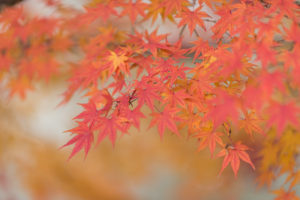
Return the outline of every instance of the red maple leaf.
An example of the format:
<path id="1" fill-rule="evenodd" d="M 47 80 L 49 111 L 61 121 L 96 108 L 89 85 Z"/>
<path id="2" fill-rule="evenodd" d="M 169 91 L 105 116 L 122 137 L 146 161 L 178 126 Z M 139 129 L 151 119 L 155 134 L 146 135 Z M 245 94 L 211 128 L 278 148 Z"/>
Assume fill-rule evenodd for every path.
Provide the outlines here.
<path id="1" fill-rule="evenodd" d="M 121 16 L 129 16 L 130 19 L 133 24 L 135 22 L 138 15 L 140 15 L 144 17 L 146 16 L 145 13 L 144 13 L 147 6 L 147 4 L 142 2 L 141 0 L 133 1 L 134 0 L 129 0 L 128 3 L 122 3 L 120 4 L 123 9 L 120 15 Z"/>
<path id="2" fill-rule="evenodd" d="M 88 25 L 92 23 L 94 21 L 101 17 L 104 22 L 106 22 L 111 15 L 117 15 L 117 13 L 114 7 L 115 6 L 115 2 L 113 1 L 108 1 L 108 3 L 100 3 L 98 4 L 94 7 L 90 7 L 86 8 L 86 13 L 82 15 L 78 15 L 78 17 L 74 18 L 74 24 L 79 27 L 84 25 Z"/>
<path id="3" fill-rule="evenodd" d="M 125 132 L 125 130 L 121 125 L 122 122 L 124 121 L 128 121 L 128 120 L 123 118 L 116 115 L 112 115 L 110 118 L 104 117 L 98 118 L 98 120 L 97 124 L 95 128 L 98 132 L 99 130 L 98 139 L 98 143 L 100 143 L 107 135 L 113 146 L 115 145 L 115 143 L 117 136 L 117 130 L 119 130 L 123 132 Z"/>
<path id="4" fill-rule="evenodd" d="M 77 122 L 79 125 L 76 127 L 72 129 L 66 131 L 66 132 L 70 132 L 77 135 L 73 137 L 73 138 L 64 145 L 61 148 L 74 144 L 74 147 L 68 159 L 70 159 L 82 149 L 84 148 L 85 154 L 85 158 L 90 150 L 91 144 L 94 140 L 94 136 L 90 127 L 84 122 Z"/>
<path id="5" fill-rule="evenodd" d="M 135 88 L 137 88 L 136 92 L 136 96 L 138 100 L 138 107 L 140 107 L 144 105 L 145 103 L 149 106 L 152 111 L 154 110 L 154 100 L 161 100 L 161 97 L 157 94 L 161 93 L 159 92 L 161 89 L 161 85 L 154 84 L 155 78 L 146 77 L 142 77 L 144 78 L 139 82 L 136 82 L 135 84 Z"/>
<path id="6" fill-rule="evenodd" d="M 168 49 L 166 45 L 162 43 L 161 42 L 161 41 L 166 39 L 168 34 L 157 35 L 157 29 L 155 30 L 149 34 L 147 30 L 145 33 L 145 39 L 149 42 L 144 42 L 143 46 L 145 50 L 149 50 L 153 55 L 155 57 L 157 57 L 157 51 L 159 48 L 164 49 Z"/>
<path id="7" fill-rule="evenodd" d="M 277 127 L 277 136 L 280 137 L 283 131 L 288 124 L 292 124 L 296 127 L 299 127 L 299 118 L 296 116 L 300 113 L 300 109 L 293 100 L 287 103 L 280 103 L 273 101 L 269 107 L 267 112 L 270 116 L 267 122 L 267 126 L 269 127 L 273 126 Z"/>
<path id="8" fill-rule="evenodd" d="M 82 122 L 87 123 L 87 124 L 91 122 L 92 124 L 99 116 L 99 111 L 98 111 L 96 106 L 94 102 L 92 101 L 87 102 L 89 103 L 84 104 L 80 104 L 85 110 L 81 113 L 72 119 L 82 119 Z"/>
<path id="9" fill-rule="evenodd" d="M 175 122 L 176 118 L 178 121 L 178 118 L 174 116 L 178 111 L 178 110 L 174 108 L 170 109 L 171 108 L 167 109 L 165 108 L 163 112 L 154 112 L 151 114 L 152 116 L 153 117 L 151 122 L 150 123 L 149 128 L 157 124 L 159 134 L 161 138 L 162 139 L 166 127 L 179 136 L 179 133 Z"/>
<path id="10" fill-rule="evenodd" d="M 223 161 L 221 171 L 220 169 L 219 176 L 227 166 L 230 162 L 231 164 L 231 166 L 236 177 L 240 166 L 240 159 L 249 164 L 250 164 L 253 169 L 255 169 L 255 167 L 251 160 L 249 156 L 249 155 L 245 152 L 250 149 L 245 145 L 241 144 L 240 140 L 233 145 L 228 146 L 228 147 L 221 150 L 217 155 L 217 157 L 221 157 L 225 156 Z"/>
<path id="11" fill-rule="evenodd" d="M 207 13 L 199 11 L 203 8 L 200 5 L 198 8 L 193 11 L 190 10 L 186 8 L 182 12 L 178 14 L 178 17 L 182 19 L 181 20 L 178 25 L 178 27 L 180 27 L 184 25 L 187 25 L 189 29 L 190 33 L 191 36 L 194 31 L 196 26 L 197 25 L 201 26 L 205 31 L 206 29 L 204 25 L 204 21 L 201 19 L 204 17 L 210 17 Z"/>
<path id="12" fill-rule="evenodd" d="M 198 147 L 198 151 L 202 150 L 203 149 L 208 146 L 211 154 L 211 157 L 213 157 L 213 154 L 215 150 L 216 144 L 217 143 L 222 146 L 224 146 L 223 143 L 222 138 L 221 140 L 220 136 L 225 135 L 221 132 L 215 132 L 211 131 L 209 132 L 200 132 L 194 136 L 200 139 L 201 139 L 200 143 Z"/>
<path id="13" fill-rule="evenodd" d="M 229 118 L 234 122 L 237 122 L 239 117 L 239 108 L 238 99 L 234 96 L 230 95 L 225 92 L 220 90 L 216 93 L 216 97 L 212 100 L 210 105 L 211 107 L 205 118 L 205 119 L 209 120 L 213 120 L 214 125 L 214 129 L 215 128 L 219 127 L 222 123 L 226 122 Z"/>

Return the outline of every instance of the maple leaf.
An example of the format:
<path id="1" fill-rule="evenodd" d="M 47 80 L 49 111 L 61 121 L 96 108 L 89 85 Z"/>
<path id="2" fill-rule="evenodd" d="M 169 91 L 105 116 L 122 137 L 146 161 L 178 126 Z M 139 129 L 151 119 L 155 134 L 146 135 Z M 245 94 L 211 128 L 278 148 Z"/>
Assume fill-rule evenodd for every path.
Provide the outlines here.
<path id="1" fill-rule="evenodd" d="M 181 124 L 180 122 L 179 127 L 180 129 L 183 128 L 187 127 L 189 135 L 191 135 L 195 133 L 200 130 L 202 121 L 202 117 L 191 111 L 187 109 L 184 109 L 183 112 L 180 113 L 179 116 L 181 120 Z"/>
<path id="2" fill-rule="evenodd" d="M 217 157 L 223 157 L 224 155 L 224 161 L 223 159 L 222 167 L 219 173 L 219 176 L 223 171 L 226 167 L 227 167 L 230 162 L 231 164 L 231 166 L 236 177 L 240 166 L 240 159 L 245 162 L 251 165 L 252 168 L 255 169 L 255 167 L 246 151 L 250 149 L 245 145 L 241 144 L 240 140 L 233 145 L 228 146 L 228 147 L 221 150 L 217 155 Z"/>
<path id="3" fill-rule="evenodd" d="M 143 71 L 144 73 L 144 70 L 149 71 L 151 71 L 151 65 L 152 65 L 154 61 L 153 60 L 150 56 L 144 57 L 146 56 L 137 55 L 139 56 L 131 57 L 129 61 L 133 63 L 132 68 L 133 70 L 133 68 L 137 68 L 137 77 L 140 77 Z"/>
<path id="4" fill-rule="evenodd" d="M 24 19 L 24 8 L 21 6 L 17 6 L 12 8 L 7 8 L 2 11 L 1 10 L 1 14 L 0 18 L 1 20 L 6 22 L 8 23 L 12 23 L 18 21 L 20 19 Z"/>
<path id="5" fill-rule="evenodd" d="M 197 25 L 201 26 L 205 31 L 206 29 L 204 23 L 202 19 L 204 17 L 210 17 L 207 13 L 199 11 L 203 8 L 201 6 L 196 9 L 197 10 L 192 11 L 188 9 L 184 9 L 177 17 L 181 18 L 181 20 L 178 25 L 178 27 L 180 27 L 184 25 L 187 25 L 189 29 L 190 33 L 191 36 L 194 31 L 196 26 Z"/>
<path id="6" fill-rule="evenodd" d="M 156 124 L 161 138 L 162 140 L 163 136 L 166 126 L 168 128 L 177 135 L 179 136 L 179 133 L 176 125 L 175 122 L 176 118 L 178 121 L 178 119 L 175 115 L 178 111 L 177 109 L 173 108 L 171 109 L 164 109 L 164 111 L 158 113 L 154 112 L 150 115 L 153 117 L 151 122 L 150 123 L 149 128 L 150 128 Z"/>
<path id="7" fill-rule="evenodd" d="M 300 144 L 300 137 L 297 130 L 294 129 L 298 127 L 294 127 L 286 129 L 280 138 L 280 140 L 277 139 L 279 138 L 274 137 L 273 141 L 277 141 L 279 142 L 272 146 L 279 146 L 280 151 L 277 155 L 277 162 L 280 163 L 280 170 L 279 174 L 289 173 L 293 173 L 295 168 L 293 168 L 297 165 L 297 161 L 294 159 L 297 154 L 298 148 Z"/>
<path id="8" fill-rule="evenodd" d="M 162 0 L 151 0 L 151 3 L 148 5 L 147 10 L 148 10 L 147 15 L 145 19 L 146 20 L 150 18 L 152 18 L 152 26 L 156 20 L 158 16 L 161 16 L 162 20 L 165 20 L 166 16 L 165 15 L 165 8 L 162 4 Z M 169 20 L 173 21 L 173 18 L 171 14 L 170 13 L 167 17 Z"/>
<path id="9" fill-rule="evenodd" d="M 145 103 L 149 106 L 152 111 L 154 110 L 154 100 L 161 100 L 161 97 L 157 94 L 161 93 L 159 91 L 161 90 L 161 86 L 158 85 L 153 83 L 155 80 L 154 78 L 144 77 L 143 78 L 140 82 L 136 82 L 134 87 L 137 88 L 136 93 L 136 97 L 138 100 L 138 107 L 140 107 L 144 105 Z"/>
<path id="10" fill-rule="evenodd" d="M 17 94 L 22 98 L 20 99 L 25 99 L 26 95 L 26 92 L 29 90 L 33 90 L 33 87 L 31 83 L 29 78 L 27 76 L 23 75 L 17 80 L 14 79 L 10 80 L 8 87 L 11 88 L 10 94 L 10 98 L 11 97 L 16 94 Z"/>
<path id="11" fill-rule="evenodd" d="M 175 61 L 173 59 L 169 59 L 163 60 L 165 59 L 159 59 L 159 60 L 157 63 L 157 68 L 156 68 L 152 71 L 160 73 L 163 82 L 166 81 L 168 82 L 170 86 L 173 86 L 174 82 L 180 78 L 184 80 L 186 76 L 185 75 L 187 70 L 191 69 L 192 68 L 185 67 L 183 63 L 181 66 L 174 66 Z"/>
<path id="12" fill-rule="evenodd" d="M 203 4 L 207 5 L 208 7 L 212 9 L 213 7 L 213 5 L 211 4 L 216 3 L 216 1 L 206 0 L 198 0 L 198 4 L 202 6 L 203 6 Z"/>
<path id="13" fill-rule="evenodd" d="M 149 50 L 153 55 L 155 57 L 157 57 L 157 51 L 159 48 L 164 49 L 168 49 L 166 45 L 159 42 L 166 39 L 168 34 L 157 35 L 157 33 L 158 29 L 155 29 L 150 35 L 146 29 L 145 35 L 145 39 L 149 42 L 143 44 L 143 46 L 145 50 Z"/>
<path id="14" fill-rule="evenodd" d="M 90 7 L 86 8 L 86 13 L 85 13 L 82 15 L 77 15 L 76 19 L 75 17 L 74 20 L 75 24 L 80 28 L 80 26 L 87 25 L 91 24 L 93 22 L 100 17 L 101 17 L 104 22 L 106 22 L 111 15 L 117 15 L 117 13 L 114 7 L 116 2 L 110 1 L 107 3 L 100 3 L 98 4 L 94 7 Z"/>
<path id="15" fill-rule="evenodd" d="M 249 111 L 251 112 L 244 112 L 244 119 L 240 121 L 240 128 L 244 128 L 247 134 L 252 138 L 253 136 L 253 131 L 257 132 L 258 133 L 263 134 L 263 131 L 258 124 L 259 123 L 263 121 L 262 119 L 258 119 L 254 111 Z"/>
<path id="16" fill-rule="evenodd" d="M 266 66 L 270 63 L 274 65 L 275 65 L 277 61 L 276 58 L 276 51 L 272 49 L 270 44 L 266 43 L 264 39 L 262 42 L 257 43 L 253 43 L 254 49 L 256 49 L 257 56 L 257 60 L 260 61 L 261 61 L 263 67 L 268 67 Z"/>
<path id="17" fill-rule="evenodd" d="M 178 11 L 179 12 L 189 5 L 191 4 L 186 0 L 163 0 L 161 3 L 161 7 L 165 8 L 164 17 L 166 17 L 174 11 Z"/>
<path id="18" fill-rule="evenodd" d="M 286 75 L 279 71 L 276 71 L 272 73 L 268 73 L 267 71 L 262 71 L 260 76 L 259 79 L 261 90 L 263 90 L 264 94 L 263 95 L 267 97 L 267 98 L 271 96 L 275 89 L 277 89 L 283 93 L 285 93 L 285 86 L 283 81 L 286 77 Z"/>
<path id="19" fill-rule="evenodd" d="M 92 86 L 89 92 L 87 92 L 85 96 L 89 96 L 90 98 L 90 102 L 88 103 L 93 102 L 90 104 L 95 104 L 88 107 L 93 108 L 88 112 L 96 112 L 101 111 L 101 113 L 105 113 L 107 115 L 113 104 L 113 99 L 111 95 L 108 91 L 107 89 L 100 90 L 94 86 Z M 99 109 L 98 111 L 96 110 Z M 99 112 L 98 114 L 100 114 Z"/>
<path id="20" fill-rule="evenodd" d="M 207 131 L 209 132 L 200 132 L 194 136 L 200 139 L 201 139 L 200 143 L 198 147 L 198 151 L 202 150 L 203 149 L 208 146 L 211 154 L 211 157 L 213 157 L 213 154 L 215 150 L 216 144 L 217 143 L 222 146 L 224 146 L 222 139 L 221 140 L 220 136 L 225 135 L 221 132 Z"/>
<path id="21" fill-rule="evenodd" d="M 51 58 L 46 60 L 46 59 L 41 58 L 37 58 L 37 60 L 34 60 L 34 63 L 31 63 L 36 66 L 36 70 L 40 79 L 44 79 L 47 83 L 48 82 L 50 78 L 56 74 L 58 74 L 58 67 L 59 65 L 57 61 Z"/>
<path id="22" fill-rule="evenodd" d="M 198 93 L 199 93 L 202 95 L 203 95 L 208 92 L 211 93 L 212 91 L 212 83 L 214 82 L 211 76 L 210 75 L 211 70 L 207 70 L 204 68 L 206 67 L 201 64 L 197 64 L 195 68 L 191 69 L 190 73 L 194 74 L 193 79 L 191 79 L 191 91 Z"/>
<path id="23" fill-rule="evenodd" d="M 94 136 L 90 127 L 84 122 L 77 122 L 79 125 L 76 127 L 72 129 L 65 131 L 66 132 L 70 132 L 77 135 L 73 137 L 73 138 L 60 148 L 62 148 L 74 144 L 74 147 L 68 159 L 70 160 L 70 159 L 82 149 L 84 148 L 85 153 L 85 157 L 86 157 L 90 149 L 92 141 L 94 140 Z"/>
<path id="24" fill-rule="evenodd" d="M 244 71 L 245 71 L 244 63 L 247 63 L 244 58 L 245 50 L 240 48 L 233 47 L 231 51 L 229 51 L 225 49 L 220 48 L 216 53 L 216 56 L 219 58 L 213 62 L 210 67 L 213 68 L 219 68 L 219 66 L 222 66 L 220 71 L 220 75 L 227 77 L 233 74 L 234 73 L 238 74 L 237 77 L 239 77 L 239 74 Z"/>
<path id="25" fill-rule="evenodd" d="M 148 4 L 141 2 L 141 0 L 134 1 L 130 0 L 129 1 L 128 3 L 123 3 L 119 4 L 121 5 L 123 9 L 120 15 L 121 16 L 129 16 L 131 23 L 133 23 L 135 22 L 137 17 L 139 14 L 144 17 L 146 16 L 144 12 L 147 7 Z"/>
<path id="26" fill-rule="evenodd" d="M 272 38 L 275 32 L 280 32 L 279 28 L 277 27 L 280 22 L 281 18 L 279 14 L 278 16 L 280 17 L 273 18 L 272 17 L 268 23 L 260 22 L 258 22 L 259 32 L 258 30 L 257 36 L 257 40 L 260 41 L 265 37 L 268 38 Z"/>
<path id="27" fill-rule="evenodd" d="M 14 61 L 12 59 L 9 55 L 5 54 L 7 55 L 0 54 L 0 70 L 3 71 L 1 70 L 5 71 L 9 69 L 12 62 Z"/>
<path id="28" fill-rule="evenodd" d="M 186 78 L 186 71 L 192 69 L 188 67 L 186 67 L 184 66 L 184 62 L 181 66 L 174 66 L 168 71 L 167 75 L 166 79 L 167 78 L 170 85 L 172 85 L 181 78 L 183 80 L 187 79 Z"/>
<path id="29" fill-rule="evenodd" d="M 76 90 L 80 88 L 86 88 L 91 86 L 92 85 L 96 87 L 97 87 L 99 79 L 99 77 L 103 77 L 103 74 L 107 73 L 107 69 L 109 68 L 109 65 L 107 64 L 100 63 L 100 66 L 97 66 L 98 63 L 91 62 L 88 60 L 84 60 L 80 65 L 80 67 L 75 70 L 74 69 L 73 75 L 69 80 L 70 83 L 69 90 Z"/>
<path id="30" fill-rule="evenodd" d="M 138 129 L 139 129 L 140 125 L 140 120 L 141 118 L 145 118 L 145 116 L 141 111 L 139 107 L 136 108 L 132 110 L 128 111 L 125 114 L 127 120 L 128 118 L 128 121 L 131 121 L 134 126 Z"/>
<path id="31" fill-rule="evenodd" d="M 121 122 L 124 121 L 129 121 L 121 117 L 115 116 L 117 115 L 113 115 L 110 117 L 102 117 L 98 118 L 97 124 L 95 128 L 95 129 L 99 131 L 98 136 L 98 145 L 107 135 L 108 137 L 114 147 L 117 135 L 117 131 L 118 129 L 124 132 L 125 131 L 121 126 Z"/>
<path id="32" fill-rule="evenodd" d="M 167 51 L 166 51 L 169 55 L 170 58 L 179 59 L 183 59 L 187 57 L 185 55 L 188 51 L 188 49 L 186 49 L 182 48 L 182 43 L 183 37 L 182 37 L 175 43 L 169 44 L 168 41 L 166 45 L 167 47 Z"/>
<path id="33" fill-rule="evenodd" d="M 284 29 L 286 33 L 286 39 L 289 40 L 293 41 L 297 44 L 299 45 L 300 44 L 299 33 L 300 35 L 300 30 L 298 24 L 294 23 L 290 26 L 292 27 L 289 29 L 284 28 Z"/>
<path id="34" fill-rule="evenodd" d="M 128 85 L 126 83 L 124 77 L 122 74 L 119 74 L 119 76 L 114 76 L 115 80 L 116 81 L 112 83 L 108 86 L 108 90 L 109 88 L 113 88 L 114 89 L 112 93 L 112 95 L 114 95 L 118 92 L 121 92 L 122 89 Z"/>
<path id="35" fill-rule="evenodd" d="M 297 55 L 300 55 L 300 45 L 298 45 L 294 47 L 292 51 L 288 51 L 284 52 L 282 56 L 282 60 L 284 61 L 284 68 L 287 70 L 289 70 L 290 67 L 294 69 L 292 70 L 298 71 L 300 67 L 300 62 L 298 58 L 297 60 Z M 295 75 L 299 73 L 296 72 L 291 74 Z"/>
<path id="36" fill-rule="evenodd" d="M 194 57 L 193 61 L 195 61 L 200 55 L 201 54 L 204 52 L 208 52 L 213 49 L 212 48 L 211 46 L 210 46 L 208 41 L 204 41 L 202 38 L 198 37 L 196 41 L 192 41 L 191 43 L 195 45 L 189 49 L 190 52 L 194 52 Z"/>
<path id="37" fill-rule="evenodd" d="M 111 95 L 108 91 L 109 90 L 102 90 L 101 92 L 101 96 L 103 97 L 100 102 L 99 100 L 97 103 L 103 103 L 105 104 L 101 109 L 102 112 L 106 112 L 106 114 L 108 113 L 111 108 L 113 103 L 113 99 Z"/>
<path id="38" fill-rule="evenodd" d="M 119 55 L 116 53 L 112 51 L 110 51 L 110 55 L 106 59 L 112 63 L 112 68 L 110 68 L 110 74 L 113 74 L 111 73 L 116 72 L 118 74 L 119 72 L 123 72 L 127 74 L 129 74 L 129 67 L 127 63 L 126 62 L 128 59 L 127 55 L 126 57 L 124 52 Z"/>
<path id="39" fill-rule="evenodd" d="M 238 103 L 237 98 L 233 96 L 228 94 L 225 92 L 220 90 L 216 93 L 216 97 L 212 100 L 210 105 L 211 107 L 208 113 L 206 114 L 205 119 L 209 120 L 213 120 L 213 121 L 215 128 L 219 127 L 222 123 L 226 122 L 229 117 L 233 122 L 237 122 L 239 117 L 238 107 Z"/>
<path id="40" fill-rule="evenodd" d="M 157 69 L 152 69 L 156 71 L 154 72 L 161 72 L 161 75 L 165 74 L 167 72 L 173 68 L 175 63 L 176 63 L 175 60 L 171 59 L 161 59 L 163 58 L 159 59 L 156 61 L 157 65 Z"/>
<path id="41" fill-rule="evenodd" d="M 36 70 L 35 68 L 34 61 L 30 59 L 22 59 L 20 62 L 19 67 L 20 65 L 20 71 L 22 75 L 23 73 L 23 75 L 28 77 L 31 81 L 34 78 Z"/>
<path id="42" fill-rule="evenodd" d="M 250 85 L 247 85 L 245 89 L 242 94 L 243 104 L 244 106 L 252 108 L 255 110 L 260 111 L 263 105 L 264 101 L 263 95 L 265 94 L 263 90 L 262 92 L 262 87 Z"/>
<path id="43" fill-rule="evenodd" d="M 294 18 L 296 17 L 294 12 L 292 11 L 298 9 L 299 9 L 299 8 L 296 3 L 295 1 L 276 0 L 272 1 L 271 5 L 271 9 L 269 10 L 273 11 L 279 9 L 280 9 L 281 12 L 292 18 Z"/>
<path id="44" fill-rule="evenodd" d="M 55 35 L 52 41 L 51 45 L 51 49 L 53 49 L 55 51 L 63 51 L 69 49 L 73 44 L 72 40 L 62 33 L 58 33 L 60 34 Z"/>
<path id="45" fill-rule="evenodd" d="M 162 94 L 165 98 L 164 101 L 169 103 L 170 107 L 175 107 L 173 106 L 179 105 L 183 107 L 185 107 L 186 101 L 185 103 L 185 99 L 191 97 L 183 90 L 179 90 L 175 92 L 175 91 L 168 90 Z"/>
<path id="46" fill-rule="evenodd" d="M 270 186 L 272 181 L 276 178 L 276 174 L 271 170 L 270 169 L 274 168 L 278 162 L 278 155 L 280 154 L 281 150 L 280 146 L 278 145 L 274 145 L 274 131 L 273 131 L 269 133 L 267 138 L 261 142 L 263 142 L 263 145 L 258 154 L 262 159 L 259 166 L 260 175 L 258 178 L 260 185 L 266 184 Z"/>
<path id="47" fill-rule="evenodd" d="M 289 182 L 290 180 L 291 182 L 289 188 L 290 191 L 299 181 L 300 183 L 300 171 L 296 171 L 298 172 L 292 172 L 286 179 L 285 183 Z"/>
<path id="48" fill-rule="evenodd" d="M 82 122 L 89 124 L 87 123 L 93 123 L 97 118 L 98 116 L 99 118 L 99 113 L 95 104 L 93 101 L 89 101 L 88 103 L 84 104 L 79 104 L 86 110 L 84 111 L 72 119 L 80 119 L 84 120 Z"/>
<path id="49" fill-rule="evenodd" d="M 38 36 L 45 35 L 51 35 L 58 26 L 58 20 L 57 20 L 53 18 L 32 18 L 34 19 L 30 20 L 28 28 L 31 28 L 28 30 L 30 33 L 30 29 L 35 29 L 38 31 L 34 34 L 40 35 Z"/>
<path id="50" fill-rule="evenodd" d="M 277 137 L 281 136 L 283 131 L 288 124 L 292 124 L 296 127 L 299 127 L 299 119 L 297 115 L 300 111 L 299 107 L 298 106 L 297 107 L 295 102 L 291 101 L 287 103 L 280 103 L 273 101 L 269 107 L 267 112 L 270 116 L 267 122 L 267 127 L 276 126 L 277 128 Z"/>
<path id="51" fill-rule="evenodd" d="M 273 190 L 272 192 L 278 196 L 273 200 L 300 200 L 299 196 L 298 198 L 295 191 L 289 191 L 291 190 L 285 191 L 285 189 L 281 188 L 278 190 Z"/>
<path id="52" fill-rule="evenodd" d="M 153 107 L 154 103 L 153 104 L 154 100 L 154 99 L 158 99 L 160 98 L 156 93 L 154 89 L 140 89 L 137 91 L 138 101 L 139 106 L 141 106 L 145 103 L 152 109 L 150 110 L 154 110 L 154 105 Z"/>

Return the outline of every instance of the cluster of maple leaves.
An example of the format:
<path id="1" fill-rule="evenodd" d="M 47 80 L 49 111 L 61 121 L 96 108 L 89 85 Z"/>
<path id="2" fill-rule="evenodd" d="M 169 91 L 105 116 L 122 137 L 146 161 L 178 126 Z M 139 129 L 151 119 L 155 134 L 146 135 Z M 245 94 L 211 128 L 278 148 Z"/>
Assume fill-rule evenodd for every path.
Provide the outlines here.
<path id="1" fill-rule="evenodd" d="M 295 159 L 299 152 L 300 111 L 299 91 L 300 85 L 300 62 L 298 58 L 300 54 L 300 10 L 298 2 L 282 0 L 242 0 L 238 1 L 224 0 L 153 0 L 145 2 L 140 0 L 97 0 L 88 5 L 85 12 L 68 17 L 52 18 L 27 18 L 21 7 L 7 8 L 1 11 L 0 20 L 1 25 L 0 64 L 1 79 L 11 91 L 11 94 L 18 93 L 24 98 L 26 90 L 32 86 L 33 81 L 40 79 L 47 80 L 63 67 L 58 55 L 79 47 L 85 57 L 78 63 L 72 64 L 68 88 L 64 94 L 64 104 L 78 91 L 83 91 L 89 103 L 81 104 L 84 110 L 76 117 L 77 127 L 69 130 L 74 136 L 65 146 L 74 145 L 70 158 L 83 148 L 87 156 L 96 135 L 98 144 L 106 137 L 114 144 L 120 134 L 127 134 L 129 129 L 133 126 L 139 129 L 140 120 L 145 117 L 141 109 L 146 106 L 150 109 L 152 120 L 149 127 L 156 126 L 162 138 L 167 128 L 180 137 L 180 130 L 187 130 L 190 136 L 199 140 L 199 150 L 209 148 L 212 158 L 217 147 L 221 151 L 215 156 L 224 158 L 220 173 L 230 164 L 236 176 L 239 169 L 241 160 L 255 168 L 247 152 L 250 148 L 239 139 L 241 134 L 247 133 L 249 139 L 253 139 L 256 133 L 263 135 L 265 139 L 260 155 L 267 157 L 270 152 L 266 146 L 279 148 L 273 154 L 275 159 L 282 151 L 288 151 L 289 158 L 276 165 L 276 159 L 269 163 L 264 157 L 265 164 L 260 169 L 262 176 L 261 183 L 270 183 L 274 178 L 277 167 L 281 169 L 280 173 L 299 174 Z M 180 39 L 172 43 L 168 41 L 168 34 L 159 34 L 157 28 L 153 31 L 138 31 L 135 27 L 149 20 L 155 22 L 158 18 L 169 20 L 177 25 L 180 30 Z M 132 32 L 127 32 L 114 26 L 112 22 L 121 17 L 129 18 L 132 25 Z M 293 180 L 289 191 L 277 190 L 278 199 L 285 199 L 284 195 L 290 195 L 289 199 L 297 198 L 292 190 L 297 181 L 290 176 L 287 181 Z M 211 40 L 203 40 L 197 30 L 206 30 L 205 21 L 213 23 L 211 30 L 213 34 Z M 198 36 L 187 48 L 182 46 L 183 33 L 187 27 L 189 34 Z M 81 30 L 92 29 L 92 33 L 80 38 Z M 219 17 L 213 19 L 205 10 L 210 10 Z M 287 150 L 285 145 L 290 144 L 294 139 L 294 148 Z M 289 137 L 285 144 L 281 142 L 285 137 Z M 185 62 L 189 57 L 193 62 Z"/>
<path id="2" fill-rule="evenodd" d="M 0 35 L 1 41 L 0 47 L 1 51 L 0 56 L 0 67 L 1 79 L 6 87 L 10 88 L 10 95 L 18 94 L 24 99 L 27 91 L 34 88 L 32 80 L 44 80 L 48 81 L 54 74 L 58 73 L 59 64 L 60 62 L 58 56 L 72 45 L 72 42 L 68 35 L 63 30 L 58 28 L 60 26 L 60 22 L 55 19 L 49 18 L 37 18 L 28 16 L 22 7 L 16 7 L 12 8 L 7 8 L 1 11 L 0 19 L 1 27 Z"/>

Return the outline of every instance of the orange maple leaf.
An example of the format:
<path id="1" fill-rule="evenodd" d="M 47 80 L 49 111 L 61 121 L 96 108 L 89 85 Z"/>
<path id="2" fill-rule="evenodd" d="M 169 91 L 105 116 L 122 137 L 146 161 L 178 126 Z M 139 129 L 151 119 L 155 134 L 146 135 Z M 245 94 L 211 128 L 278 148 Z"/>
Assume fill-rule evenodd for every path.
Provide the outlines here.
<path id="1" fill-rule="evenodd" d="M 111 62 L 112 66 L 110 69 L 110 74 L 112 74 L 114 72 L 118 73 L 123 72 L 128 74 L 129 72 L 129 67 L 126 61 L 128 60 L 128 57 L 124 55 L 126 54 L 124 53 L 118 54 L 112 51 L 110 51 L 110 55 L 107 58 L 107 60 Z"/>
<path id="2" fill-rule="evenodd" d="M 263 130 L 260 128 L 259 123 L 263 121 L 262 119 L 258 119 L 254 111 L 249 111 L 251 112 L 244 112 L 244 119 L 240 121 L 240 128 L 244 128 L 247 134 L 252 138 L 253 136 L 253 132 L 257 132 L 258 133 L 263 134 Z"/>

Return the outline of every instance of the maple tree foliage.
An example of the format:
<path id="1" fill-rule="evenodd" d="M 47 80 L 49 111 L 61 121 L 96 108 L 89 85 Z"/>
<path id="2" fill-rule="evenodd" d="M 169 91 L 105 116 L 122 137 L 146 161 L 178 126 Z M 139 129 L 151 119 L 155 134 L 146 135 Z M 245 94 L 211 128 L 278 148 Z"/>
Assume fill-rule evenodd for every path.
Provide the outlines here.
<path id="1" fill-rule="evenodd" d="M 241 162 L 259 170 L 259 181 L 263 184 L 270 184 L 280 175 L 285 173 L 289 174 L 286 182 L 291 184 L 288 191 L 281 189 L 275 191 L 279 199 L 298 199 L 292 189 L 299 181 L 299 171 L 296 158 L 299 159 L 300 103 L 299 95 L 300 81 L 299 75 L 300 69 L 298 58 L 300 51 L 300 9 L 298 1 L 270 0 L 242 0 L 238 1 L 224 0 L 153 0 L 149 1 L 117 0 L 96 0 L 87 5 L 84 13 L 75 12 L 70 16 L 71 11 L 56 3 L 65 14 L 58 17 L 40 18 L 28 17 L 21 6 L 5 8 L 1 11 L 0 20 L 1 25 L 0 66 L 1 79 L 12 95 L 17 94 L 24 98 L 27 90 L 32 88 L 35 81 L 42 79 L 47 81 L 54 75 L 62 75 L 66 71 L 71 74 L 68 81 L 69 85 L 64 94 L 62 104 L 67 103 L 76 91 L 82 92 L 87 100 L 87 104 L 81 104 L 84 111 L 74 118 L 78 126 L 68 131 L 74 136 L 65 146 L 74 145 L 70 158 L 83 149 L 87 156 L 96 136 L 97 144 L 107 137 L 114 146 L 120 135 L 127 134 L 132 126 L 139 129 L 140 119 L 147 117 L 152 118 L 149 127 L 156 126 L 162 139 L 167 129 L 181 138 L 184 131 L 188 131 L 188 135 L 199 140 L 199 151 L 208 147 L 212 158 L 217 150 L 216 157 L 224 157 L 220 173 L 230 164 L 236 177 Z M 169 20 L 179 28 L 179 40 L 170 42 L 168 34 L 161 34 L 154 24 L 158 19 Z M 58 56 L 75 48 L 85 56 L 78 62 L 73 64 L 62 59 Z M 112 23 L 120 18 L 127 18 L 131 24 L 131 31 L 122 30 Z M 185 29 L 197 38 L 188 44 L 183 44 Z M 209 40 L 202 38 L 198 31 L 206 31 L 209 23 L 212 35 Z M 141 30 L 138 26 L 151 20 L 153 30 Z M 152 113 L 147 116 L 141 110 L 147 106 Z M 251 149 L 257 158 L 255 163 L 249 154 Z M 191 59 L 193 63 L 184 61 Z M 258 141 L 257 137 L 264 138 Z"/>

